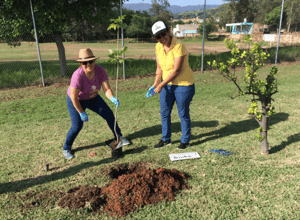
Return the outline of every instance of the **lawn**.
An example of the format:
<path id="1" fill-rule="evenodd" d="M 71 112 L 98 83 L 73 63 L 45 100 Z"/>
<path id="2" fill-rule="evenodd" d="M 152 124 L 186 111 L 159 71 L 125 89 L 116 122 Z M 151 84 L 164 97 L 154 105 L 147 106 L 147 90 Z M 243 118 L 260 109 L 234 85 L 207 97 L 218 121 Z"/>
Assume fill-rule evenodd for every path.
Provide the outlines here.
<path id="1" fill-rule="evenodd" d="M 35 42 L 21 42 L 21 46 L 13 47 L 9 46 L 4 43 L 0 43 L 0 61 L 27 61 L 38 60 L 37 46 Z M 80 49 L 85 48 L 91 48 L 96 56 L 100 57 L 100 59 L 108 59 L 108 50 L 114 48 L 112 47 L 117 47 L 116 41 L 107 41 L 103 42 L 92 43 L 68 42 L 64 42 L 65 51 L 67 60 L 71 60 L 73 61 L 78 58 L 78 53 Z M 155 58 L 155 42 L 146 42 L 130 43 L 131 41 L 126 39 L 124 42 L 124 46 L 126 46 L 130 49 L 126 52 L 126 57 L 132 58 L 136 59 Z M 58 59 L 58 54 L 57 47 L 55 43 L 41 43 L 39 44 L 41 55 L 42 60 L 54 60 Z M 202 50 L 202 41 L 199 39 L 186 39 L 181 41 L 183 41 L 189 50 L 190 54 L 197 55 L 201 54 Z M 211 42 L 207 41 L 206 44 L 208 50 L 217 51 L 222 51 L 227 50 L 223 42 L 219 41 L 215 41 Z M 121 46 L 121 42 L 120 40 L 119 46 Z"/>
<path id="2" fill-rule="evenodd" d="M 10 47 L 6 44 L 0 42 L 0 89 L 32 85 L 42 85 L 42 80 L 40 67 L 38 59 L 36 44 L 31 42 L 22 42 L 21 47 Z M 123 78 L 139 77 L 153 75 L 156 69 L 155 52 L 155 43 L 140 42 L 138 43 L 129 43 L 132 41 L 126 39 L 125 44 L 130 49 L 126 52 L 125 71 L 124 75 L 122 65 L 120 69 L 120 77 Z M 78 68 L 78 63 L 73 63 L 78 57 L 79 48 L 91 48 L 96 56 L 101 58 L 95 62 L 104 67 L 110 77 L 116 77 L 116 65 L 106 62 L 108 58 L 108 50 L 116 47 L 116 41 L 105 41 L 107 42 L 89 43 L 78 43 L 66 42 L 64 43 L 68 73 L 65 77 L 70 78 L 72 73 Z M 48 85 L 62 78 L 59 62 L 57 48 L 55 43 L 42 43 L 40 46 L 44 83 Z M 219 62 L 230 59 L 231 55 L 223 42 L 219 41 L 206 41 L 203 68 L 205 70 L 211 69 L 206 62 L 215 60 L 217 53 Z M 202 63 L 202 44 L 201 39 L 195 38 L 182 39 L 188 50 L 189 54 L 189 63 L 193 71 L 200 71 Z M 285 47 L 280 48 L 278 56 L 278 62 L 291 61 L 298 61 L 300 58 L 299 50 L 297 46 Z M 270 62 L 274 63 L 276 54 L 276 48 L 269 48 L 267 52 L 271 55 Z"/>
<path id="3" fill-rule="evenodd" d="M 66 104 L 66 87 L 56 83 L 44 88 L 30 87 L 0 91 L 0 147 L 1 151 L 0 162 L 0 219 L 117 219 L 105 212 L 94 213 L 85 208 L 72 210 L 59 208 L 58 204 L 61 194 L 79 185 L 85 185 L 102 187 L 112 182 L 106 173 L 111 167 L 119 164 L 143 162 L 153 169 L 161 167 L 168 169 L 176 169 L 192 176 L 188 181 L 191 188 L 185 189 L 175 197 L 176 201 L 161 202 L 155 205 L 148 205 L 118 219 L 300 219 L 299 201 L 299 186 L 300 129 L 299 118 L 300 114 L 299 101 L 299 63 L 285 63 L 279 65 L 278 80 L 278 92 L 273 98 L 277 114 L 271 120 L 268 138 L 271 148 L 269 157 L 260 155 L 259 142 L 254 138 L 258 124 L 246 114 L 252 97 L 242 97 L 231 99 L 237 92 L 233 84 L 227 83 L 215 70 L 195 75 L 196 93 L 190 107 L 192 122 L 191 147 L 184 150 L 176 149 L 180 142 L 180 122 L 175 105 L 172 114 L 172 145 L 158 150 L 152 148 L 159 141 L 161 134 L 159 99 L 157 95 L 147 99 L 145 95 L 154 78 L 145 77 L 131 78 L 125 81 L 119 79 L 118 96 L 120 103 L 118 114 L 118 122 L 122 130 L 123 135 L 132 141 L 131 145 L 124 147 L 124 155 L 116 161 L 111 158 L 111 149 L 103 142 L 112 138 L 112 134 L 104 120 L 87 109 L 90 121 L 86 123 L 74 143 L 75 158 L 70 161 L 65 160 L 62 153 L 62 147 L 71 124 Z M 201 155 L 201 159 L 170 162 L 169 153 L 197 152 Z M 210 153 L 210 149 L 224 149 L 234 152 L 229 156 L 221 156 L 216 153 Z M 265 77 L 271 66 L 266 66 L 258 72 Z M 50 196 L 42 198 L 36 204 L 36 196 L 47 192 Z M 48 162 L 50 171 L 46 172 L 44 167 Z M 109 106 L 113 108 L 113 104 L 106 99 Z M 95 151 L 96 156 L 88 157 Z M 110 84 L 114 87 L 113 79 Z"/>

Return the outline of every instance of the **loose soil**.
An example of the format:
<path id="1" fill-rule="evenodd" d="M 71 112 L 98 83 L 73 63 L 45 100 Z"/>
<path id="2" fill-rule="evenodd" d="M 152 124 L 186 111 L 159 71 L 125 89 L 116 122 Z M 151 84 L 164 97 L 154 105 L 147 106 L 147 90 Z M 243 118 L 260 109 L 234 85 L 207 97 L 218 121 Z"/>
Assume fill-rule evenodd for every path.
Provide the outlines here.
<path id="1" fill-rule="evenodd" d="M 120 139 L 119 141 L 115 140 L 111 142 L 110 145 L 112 149 L 112 150 L 116 150 L 116 149 L 120 142 Z"/>
<path id="2" fill-rule="evenodd" d="M 125 215 L 139 208 L 149 204 L 155 204 L 161 201 L 175 201 L 175 195 L 179 193 L 180 190 L 190 188 L 187 183 L 188 175 L 175 169 L 170 170 L 163 168 L 151 169 L 142 163 L 138 163 L 130 166 L 127 164 L 122 164 L 115 167 L 111 168 L 108 174 L 114 181 L 110 184 L 105 186 L 101 189 L 96 186 L 85 186 L 81 185 L 69 190 L 59 201 L 58 204 L 61 208 L 77 209 L 78 208 L 88 208 L 92 211 L 99 212 L 99 209 L 103 209 L 112 215 L 119 216 Z"/>

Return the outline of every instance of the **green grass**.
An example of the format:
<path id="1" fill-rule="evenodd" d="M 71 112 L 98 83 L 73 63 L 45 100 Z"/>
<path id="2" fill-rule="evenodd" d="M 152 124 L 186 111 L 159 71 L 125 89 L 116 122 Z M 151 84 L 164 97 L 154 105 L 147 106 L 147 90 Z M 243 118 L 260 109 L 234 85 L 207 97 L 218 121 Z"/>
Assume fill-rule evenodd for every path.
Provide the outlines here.
<path id="1" fill-rule="evenodd" d="M 36 45 L 33 43 L 23 42 L 21 47 L 10 47 L 5 44 L 0 44 L 0 60 L 4 61 L 0 63 L 0 89 L 32 85 L 42 85 L 42 79 L 36 49 Z M 156 69 L 155 52 L 155 43 L 129 43 L 129 39 L 124 45 L 129 47 L 126 57 L 131 57 L 125 61 L 125 68 L 126 78 L 150 76 L 154 74 Z M 80 48 L 85 48 L 90 47 L 101 58 L 95 62 L 104 67 L 107 72 L 109 77 L 116 78 L 116 66 L 105 62 L 108 54 L 108 49 L 116 47 L 116 43 L 112 41 L 114 43 L 74 43 L 68 42 L 64 43 L 66 51 L 68 73 L 65 77 L 69 79 L 74 71 L 78 68 L 78 63 L 73 63 Z M 43 72 L 44 80 L 46 85 L 61 80 L 60 66 L 57 57 L 57 49 L 54 43 L 44 43 L 40 45 L 41 51 Z M 293 47 L 280 48 L 278 56 L 278 62 L 291 61 L 296 61 L 300 59 L 300 53 L 297 46 Z M 201 71 L 202 53 L 199 49 L 189 54 L 189 63 L 191 68 L 195 71 Z M 204 54 L 204 70 L 208 70 L 213 69 L 207 63 L 216 59 L 216 55 L 211 53 Z M 202 45 L 202 40 L 198 38 L 186 38 L 182 40 L 187 47 L 192 47 L 196 44 Z M 208 41 L 204 44 L 210 48 L 215 47 L 217 52 L 218 46 L 224 46 L 224 42 Z M 232 55 L 228 52 L 218 53 L 218 60 L 219 62 L 228 60 Z M 276 48 L 272 48 L 267 50 L 270 55 L 270 62 L 275 62 Z M 123 69 L 121 65 L 119 75 L 123 79 Z"/>
<path id="2" fill-rule="evenodd" d="M 40 69 L 38 61 L 15 61 L 13 62 L 5 62 L 0 64 L 0 88 L 5 88 L 39 84 L 40 85 L 42 83 Z M 125 60 L 125 66 L 126 78 L 139 77 L 143 77 L 147 76 L 154 75 L 156 70 L 156 63 L 155 59 L 130 59 Z M 60 70 L 59 61 L 42 61 L 44 79 L 46 84 L 49 84 L 60 79 L 61 77 Z M 105 69 L 108 74 L 109 78 L 115 78 L 117 74 L 116 68 L 116 64 L 107 63 L 103 60 L 96 60 L 96 64 L 101 65 Z M 190 55 L 189 59 L 190 63 L 190 67 L 195 71 L 201 70 L 201 64 L 202 60 L 201 56 L 194 55 Z M 72 61 L 67 61 L 67 66 L 69 74 L 65 78 L 70 78 L 73 72 L 78 68 L 79 64 Z M 208 60 L 209 61 L 215 60 L 215 55 L 211 54 L 206 54 L 204 60 L 206 64 Z M 219 55 L 218 59 L 221 60 L 228 58 L 228 53 L 222 54 L 224 55 Z M 123 79 L 123 68 L 121 64 L 119 73 L 119 77 Z M 11 66 L 14 66 L 13 72 Z M 207 67 L 207 64 L 204 66 Z"/>
<path id="3" fill-rule="evenodd" d="M 132 140 L 133 144 L 123 148 L 125 153 L 118 161 L 110 160 L 110 149 L 105 145 L 104 141 L 112 138 L 112 134 L 104 120 L 87 109 L 90 121 L 86 123 L 74 143 L 75 159 L 66 162 L 62 154 L 62 148 L 67 133 L 71 125 L 66 104 L 66 86 L 60 87 L 49 86 L 44 88 L 33 87 L 1 91 L 0 98 L 0 165 L 0 219 L 117 219 L 105 213 L 90 213 L 85 209 L 72 210 L 61 209 L 57 206 L 58 196 L 41 199 L 39 207 L 23 208 L 30 202 L 34 201 L 34 197 L 26 196 L 30 194 L 40 194 L 48 191 L 55 192 L 65 192 L 79 184 L 103 186 L 111 182 L 106 174 L 109 168 L 117 164 L 143 161 L 153 168 L 163 167 L 169 169 L 176 169 L 187 173 L 193 178 L 188 181 L 192 188 L 177 195 L 175 202 L 163 202 L 156 205 L 147 206 L 121 219 L 300 219 L 299 205 L 300 201 L 299 187 L 300 177 L 299 167 L 300 147 L 299 118 L 300 114 L 299 103 L 299 63 L 279 66 L 278 82 L 279 92 L 273 98 L 277 114 L 271 120 L 268 138 L 271 148 L 269 156 L 260 156 L 259 142 L 254 137 L 258 124 L 246 114 L 252 97 L 240 97 L 232 100 L 229 96 L 234 96 L 237 91 L 233 84 L 226 82 L 217 72 L 211 71 L 195 75 L 196 92 L 190 108 L 192 127 L 191 148 L 184 150 L 176 149 L 180 142 L 180 122 L 175 104 L 172 114 L 172 145 L 158 150 L 153 150 L 153 145 L 157 143 L 161 136 L 161 126 L 159 110 L 159 96 L 145 98 L 146 91 L 153 82 L 153 77 L 134 78 L 124 81 L 120 79 L 118 97 L 121 103 L 118 112 L 118 121 L 124 136 Z M 173 153 L 197 151 L 202 159 L 171 162 L 168 155 Z M 232 151 L 233 155 L 226 157 L 213 153 L 209 153 L 209 149 L 224 149 Z M 258 72 L 265 77 L 271 66 L 267 66 Z M 51 171 L 45 172 L 45 163 L 50 163 Z M 95 151 L 98 156 L 91 158 L 87 156 Z M 113 108 L 113 104 L 106 99 L 109 106 Z"/>
<path id="4" fill-rule="evenodd" d="M 280 47 L 278 51 L 278 62 L 284 62 L 289 61 L 287 62 L 299 61 L 300 59 L 300 53 L 299 46 L 291 46 L 289 47 Z M 270 58 L 271 60 L 275 60 L 276 54 L 276 49 L 275 47 L 273 48 L 268 50 L 269 54 L 270 54 Z"/>

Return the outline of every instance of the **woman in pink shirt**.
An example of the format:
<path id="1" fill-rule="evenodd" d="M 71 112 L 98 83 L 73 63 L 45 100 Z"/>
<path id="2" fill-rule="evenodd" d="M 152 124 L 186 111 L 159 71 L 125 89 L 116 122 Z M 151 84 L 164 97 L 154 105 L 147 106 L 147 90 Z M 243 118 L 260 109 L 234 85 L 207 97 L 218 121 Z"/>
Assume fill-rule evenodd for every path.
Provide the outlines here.
<path id="1" fill-rule="evenodd" d="M 71 154 L 72 144 L 83 126 L 83 122 L 88 122 L 88 116 L 85 110 L 87 108 L 97 113 L 106 120 L 116 139 L 116 135 L 114 132 L 114 123 L 115 119 L 112 111 L 98 93 L 99 93 L 101 86 L 106 97 L 118 107 L 119 107 L 119 101 L 114 97 L 111 89 L 109 83 L 107 74 L 103 67 L 95 64 L 95 60 L 99 58 L 94 56 L 90 48 L 79 50 L 79 58 L 74 62 L 80 62 L 81 64 L 79 68 L 73 73 L 70 85 L 67 94 L 68 94 L 67 99 L 68 108 L 71 119 L 72 125 L 67 135 L 63 149 L 63 153 L 66 159 L 71 159 L 75 156 Z M 123 137 L 118 124 L 116 124 L 116 132 L 121 142 L 120 147 L 129 144 L 129 141 Z"/>

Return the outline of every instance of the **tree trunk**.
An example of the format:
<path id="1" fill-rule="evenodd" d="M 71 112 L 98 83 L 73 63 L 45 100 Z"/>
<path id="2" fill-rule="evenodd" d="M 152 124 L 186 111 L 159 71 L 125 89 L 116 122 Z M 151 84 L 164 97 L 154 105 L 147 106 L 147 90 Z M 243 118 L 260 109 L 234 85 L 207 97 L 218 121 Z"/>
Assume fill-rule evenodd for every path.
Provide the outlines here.
<path id="1" fill-rule="evenodd" d="M 268 128 L 269 116 L 267 115 L 267 111 L 266 106 L 267 106 L 265 102 L 262 102 L 262 120 L 260 124 L 261 129 L 262 127 L 262 132 L 261 130 L 260 135 L 262 135 L 263 139 L 260 143 L 261 150 L 261 154 L 264 155 L 268 155 L 269 153 L 269 144 L 267 140 L 267 134 Z"/>
<path id="2" fill-rule="evenodd" d="M 290 29 L 292 18 L 293 9 L 292 11 L 293 7 L 293 5 L 294 1 L 293 1 L 291 6 L 290 13 L 290 17 L 288 23 L 288 27 L 287 31 L 289 34 L 290 30 Z"/>
<path id="3" fill-rule="evenodd" d="M 67 67 L 66 63 L 65 50 L 62 40 L 62 38 L 61 34 L 54 34 L 55 43 L 56 43 L 58 50 L 60 66 L 60 69 L 62 76 L 66 76 L 68 73 Z"/>

